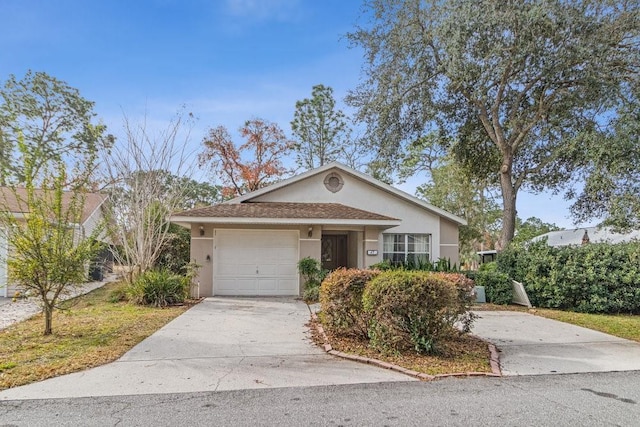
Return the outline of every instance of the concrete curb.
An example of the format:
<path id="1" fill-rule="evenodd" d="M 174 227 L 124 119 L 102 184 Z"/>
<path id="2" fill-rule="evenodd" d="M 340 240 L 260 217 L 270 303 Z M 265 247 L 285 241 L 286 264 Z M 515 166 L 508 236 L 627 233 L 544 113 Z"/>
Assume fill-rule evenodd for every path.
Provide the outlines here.
<path id="1" fill-rule="evenodd" d="M 323 347 L 324 351 L 331 355 L 361 363 L 370 364 L 381 368 L 388 369 L 425 381 L 430 381 L 450 377 L 472 377 L 476 376 L 495 377 L 502 377 L 500 368 L 499 353 L 494 344 L 488 342 L 488 347 L 490 354 L 490 364 L 492 371 L 491 373 L 481 372 L 465 372 L 445 374 L 430 375 L 405 368 L 398 365 L 367 357 L 341 352 L 333 349 L 323 328 L 318 319 L 317 315 L 309 308 L 311 317 L 318 332 L 321 336 L 324 342 Z"/>

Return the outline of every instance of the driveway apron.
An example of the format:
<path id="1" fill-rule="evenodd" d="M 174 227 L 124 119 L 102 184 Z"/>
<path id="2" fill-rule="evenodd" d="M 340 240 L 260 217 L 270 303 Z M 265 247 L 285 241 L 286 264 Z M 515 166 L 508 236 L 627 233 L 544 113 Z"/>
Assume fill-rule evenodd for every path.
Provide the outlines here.
<path id="1" fill-rule="evenodd" d="M 0 392 L 0 400 L 124 395 L 139 394 L 252 389 L 276 387 L 291 387 L 415 380 L 403 374 L 333 357 L 325 353 L 311 342 L 308 329 L 309 310 L 303 302 L 288 298 L 215 298 L 208 298 L 192 308 L 143 341 L 115 362 L 96 368 Z"/>
<path id="2" fill-rule="evenodd" d="M 592 330 L 526 313 L 505 311 L 478 311 L 479 318 L 475 321 L 473 329 L 474 334 L 495 344 L 500 351 L 500 363 L 503 375 L 531 375 L 640 370 L 640 343 L 623 339 Z"/>

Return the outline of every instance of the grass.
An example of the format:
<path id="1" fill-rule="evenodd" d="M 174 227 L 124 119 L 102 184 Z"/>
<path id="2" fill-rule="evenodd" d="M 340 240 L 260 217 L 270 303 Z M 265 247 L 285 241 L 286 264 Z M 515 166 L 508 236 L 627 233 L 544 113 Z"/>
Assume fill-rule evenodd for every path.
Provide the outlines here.
<path id="1" fill-rule="evenodd" d="M 473 310 L 505 310 L 526 312 L 543 317 L 595 330 L 615 336 L 635 341 L 640 343 L 640 315 L 610 314 L 592 314 L 541 308 L 529 309 L 525 307 L 512 305 L 504 306 L 489 304 L 474 306 Z"/>
<path id="2" fill-rule="evenodd" d="M 188 309 L 191 305 L 177 306 L 159 309 L 150 307 L 133 305 L 123 302 L 110 302 L 110 294 L 124 285 L 117 283 L 112 283 L 72 300 L 73 305 L 67 310 L 54 312 L 53 321 L 53 335 L 43 336 L 43 315 L 37 315 L 28 320 L 11 326 L 0 332 L 0 390 L 9 388 L 101 365 L 115 360 L 145 338 Z"/>

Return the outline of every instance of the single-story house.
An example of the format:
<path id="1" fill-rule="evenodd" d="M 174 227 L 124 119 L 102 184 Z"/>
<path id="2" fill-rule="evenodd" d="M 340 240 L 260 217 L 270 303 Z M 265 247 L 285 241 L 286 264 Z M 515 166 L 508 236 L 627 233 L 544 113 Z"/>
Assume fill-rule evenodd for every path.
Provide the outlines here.
<path id="1" fill-rule="evenodd" d="M 98 193 L 86 193 L 85 198 L 84 205 L 80 224 L 71 224 L 77 237 L 80 238 L 92 234 L 95 228 L 103 219 L 103 206 L 108 197 Z M 19 221 L 24 218 L 28 213 L 24 200 L 26 200 L 26 190 L 22 188 L 12 189 L 5 187 L 0 187 L 0 209 L 5 212 L 9 212 Z M 0 297 L 12 297 L 17 289 L 12 284 L 8 283 L 7 266 L 7 260 L 11 255 L 11 248 L 9 242 L 9 234 L 11 231 L 3 228 L 0 223 Z M 70 192 L 63 194 L 63 203 L 67 203 L 71 198 Z M 36 194 L 42 194 L 42 190 L 36 190 Z M 105 254 L 101 254 L 100 257 L 105 257 Z"/>
<path id="2" fill-rule="evenodd" d="M 334 162 L 217 205 L 174 214 L 170 220 L 191 229 L 191 260 L 201 266 L 197 279 L 200 296 L 227 295 L 267 296 L 276 295 L 300 295 L 303 284 L 297 270 L 297 262 L 306 256 L 320 260 L 323 268 L 331 270 L 341 267 L 352 268 L 365 268 L 386 259 L 393 261 L 450 259 L 452 263 L 458 263 L 458 226 L 466 224 L 465 220 L 358 171 Z"/>
<path id="3" fill-rule="evenodd" d="M 614 232 L 611 227 L 585 227 L 573 229 L 549 232 L 533 238 L 530 242 L 536 242 L 546 238 L 548 245 L 553 247 L 572 246 L 578 246 L 587 243 L 608 243 L 613 244 L 617 243 L 630 242 L 636 240 L 640 240 L 640 230 L 635 230 L 625 233 Z"/>

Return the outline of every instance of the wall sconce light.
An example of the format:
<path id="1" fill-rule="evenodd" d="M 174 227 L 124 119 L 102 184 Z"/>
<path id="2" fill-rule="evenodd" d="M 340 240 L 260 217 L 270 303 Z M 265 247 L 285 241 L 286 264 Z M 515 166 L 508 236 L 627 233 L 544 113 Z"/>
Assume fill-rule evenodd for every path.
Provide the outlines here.
<path id="1" fill-rule="evenodd" d="M 210 255 L 206 255 L 206 261 L 209 262 L 211 261 L 211 257 Z"/>
<path id="2" fill-rule="evenodd" d="M 204 236 L 205 232 L 204 226 L 202 224 L 199 228 L 199 230 L 200 236 Z"/>
<path id="3" fill-rule="evenodd" d="M 313 226 L 309 226 L 308 229 L 308 237 L 311 238 L 313 234 Z"/>

